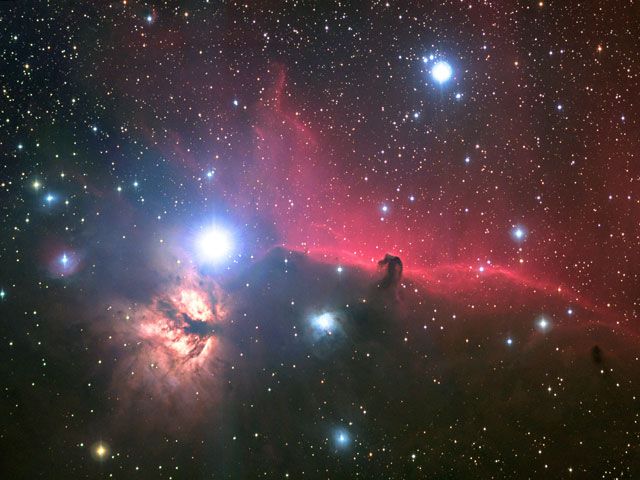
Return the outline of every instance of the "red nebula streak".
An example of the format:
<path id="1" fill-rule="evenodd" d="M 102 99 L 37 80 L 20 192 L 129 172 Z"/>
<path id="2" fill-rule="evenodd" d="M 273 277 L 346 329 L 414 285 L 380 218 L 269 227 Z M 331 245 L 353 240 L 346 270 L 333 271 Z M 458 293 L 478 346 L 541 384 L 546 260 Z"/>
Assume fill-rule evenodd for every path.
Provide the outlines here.
<path id="1" fill-rule="evenodd" d="M 478 264 L 444 263 L 429 268 L 408 264 L 404 265 L 405 286 L 411 284 L 421 292 L 463 307 L 472 307 L 477 313 L 491 311 L 496 312 L 505 311 L 525 305 L 533 306 L 543 297 L 549 297 L 562 302 L 575 308 L 579 307 L 596 315 L 602 320 L 613 322 L 620 320 L 621 316 L 608 307 L 593 303 L 590 299 L 563 285 L 540 279 L 533 278 L 520 271 L 500 265 L 483 265 L 484 269 L 480 271 Z M 373 256 L 365 261 L 359 253 L 336 249 L 317 248 L 302 250 L 291 245 L 285 245 L 288 250 L 302 252 L 318 262 L 355 268 L 371 273 L 379 271 L 377 258 Z"/>
<path id="2" fill-rule="evenodd" d="M 519 302 L 531 303 L 531 293 L 551 296 L 609 319 L 619 319 L 620 315 L 608 304 L 606 292 L 571 288 L 580 284 L 558 265 L 534 267 L 536 258 L 548 257 L 545 244 L 535 242 L 535 238 L 541 238 L 549 232 L 531 229 L 531 237 L 521 253 L 511 238 L 508 203 L 492 205 L 492 215 L 497 219 L 503 218 L 505 223 L 489 228 L 474 216 L 437 215 L 443 207 L 426 197 L 418 197 L 410 202 L 407 197 L 413 188 L 430 181 L 427 177 L 416 177 L 416 185 L 403 185 L 402 190 L 383 176 L 349 169 L 347 159 L 358 153 L 337 144 L 322 144 L 306 119 L 310 113 L 302 115 L 291 107 L 295 91 L 287 91 L 286 71 L 278 65 L 272 89 L 257 108 L 254 129 L 258 138 L 254 155 L 257 168 L 251 173 L 252 183 L 240 193 L 240 198 L 256 198 L 256 185 L 260 185 L 258 201 L 262 213 L 272 218 L 286 248 L 313 254 L 317 259 L 372 268 L 387 253 L 401 256 L 411 279 L 429 292 L 477 308 L 512 308 Z M 456 202 L 455 192 L 446 191 L 441 199 L 442 204 Z M 511 266 L 524 256 L 527 264 Z M 389 209 L 381 212 L 383 202 Z M 515 297 L 514 286 L 521 290 Z M 532 217 L 531 224 L 541 223 Z"/>

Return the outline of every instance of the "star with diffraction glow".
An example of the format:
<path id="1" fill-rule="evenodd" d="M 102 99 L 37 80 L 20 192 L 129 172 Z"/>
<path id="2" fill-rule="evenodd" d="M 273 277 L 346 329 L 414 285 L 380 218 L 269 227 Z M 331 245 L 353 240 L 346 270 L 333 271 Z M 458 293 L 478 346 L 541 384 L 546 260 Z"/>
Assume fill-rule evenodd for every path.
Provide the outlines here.
<path id="1" fill-rule="evenodd" d="M 313 324 L 319 329 L 331 335 L 331 331 L 335 324 L 335 321 L 333 317 L 330 313 L 323 313 L 314 319 Z"/>
<path id="2" fill-rule="evenodd" d="M 229 259 L 234 249 L 233 241 L 229 231 L 222 227 L 217 225 L 212 225 L 202 230 L 198 236 L 196 241 L 197 253 L 199 259 L 202 263 L 210 265 L 217 264 L 227 259 Z"/>
<path id="3" fill-rule="evenodd" d="M 342 448 L 346 448 L 349 444 L 351 439 L 348 431 L 344 429 L 340 429 L 335 432 L 335 436 L 334 436 L 336 447 L 341 449 Z"/>
<path id="4" fill-rule="evenodd" d="M 550 327 L 551 325 L 549 320 L 545 317 L 541 317 L 538 321 L 537 323 L 537 327 L 542 331 L 547 331 Z"/>
<path id="5" fill-rule="evenodd" d="M 91 448 L 91 455 L 95 460 L 102 461 L 108 458 L 110 451 L 109 446 L 101 441 L 94 444 Z"/>
<path id="6" fill-rule="evenodd" d="M 522 226 L 518 225 L 513 227 L 511 234 L 514 240 L 518 242 L 521 241 L 525 240 L 527 233 L 526 229 Z"/>
<path id="7" fill-rule="evenodd" d="M 453 74 L 453 70 L 451 66 L 448 62 L 444 61 L 437 61 L 432 68 L 431 73 L 432 77 L 437 83 L 442 84 L 446 82 L 451 78 Z"/>

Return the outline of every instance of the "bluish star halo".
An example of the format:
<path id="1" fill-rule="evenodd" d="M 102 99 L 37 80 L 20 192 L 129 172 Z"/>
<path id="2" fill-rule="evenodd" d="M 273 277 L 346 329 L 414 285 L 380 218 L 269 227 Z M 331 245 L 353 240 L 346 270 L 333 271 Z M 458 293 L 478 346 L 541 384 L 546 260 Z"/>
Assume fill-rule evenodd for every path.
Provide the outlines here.
<path id="1" fill-rule="evenodd" d="M 453 74 L 453 70 L 451 66 L 448 62 L 444 61 L 439 61 L 435 63 L 431 70 L 432 77 L 437 83 L 442 84 L 450 80 Z"/>

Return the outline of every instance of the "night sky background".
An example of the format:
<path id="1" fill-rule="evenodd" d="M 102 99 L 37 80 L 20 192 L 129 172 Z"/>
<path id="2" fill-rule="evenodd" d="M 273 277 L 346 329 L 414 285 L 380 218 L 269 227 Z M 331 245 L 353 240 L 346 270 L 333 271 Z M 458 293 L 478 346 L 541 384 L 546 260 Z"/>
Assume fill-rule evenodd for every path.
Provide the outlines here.
<path id="1" fill-rule="evenodd" d="M 23 1 L 0 3 L 0 478 L 230 479 L 613 478 L 640 478 L 640 368 L 638 312 L 640 301 L 640 3 L 636 1 L 280 1 Z"/>

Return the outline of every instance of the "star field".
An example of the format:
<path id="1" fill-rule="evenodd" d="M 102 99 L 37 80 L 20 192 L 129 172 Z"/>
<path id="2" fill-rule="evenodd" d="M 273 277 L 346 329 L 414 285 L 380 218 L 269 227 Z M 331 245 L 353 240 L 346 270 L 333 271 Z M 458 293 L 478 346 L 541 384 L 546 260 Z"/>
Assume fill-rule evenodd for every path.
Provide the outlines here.
<path id="1" fill-rule="evenodd" d="M 639 6 L 632 0 L 604 4 L 550 1 L 341 2 L 283 1 L 238 2 L 209 0 L 80 2 L 27 0 L 0 2 L 0 443 L 1 478 L 636 478 L 640 473 L 638 310 L 640 306 L 640 179 L 638 109 L 640 85 Z"/>

